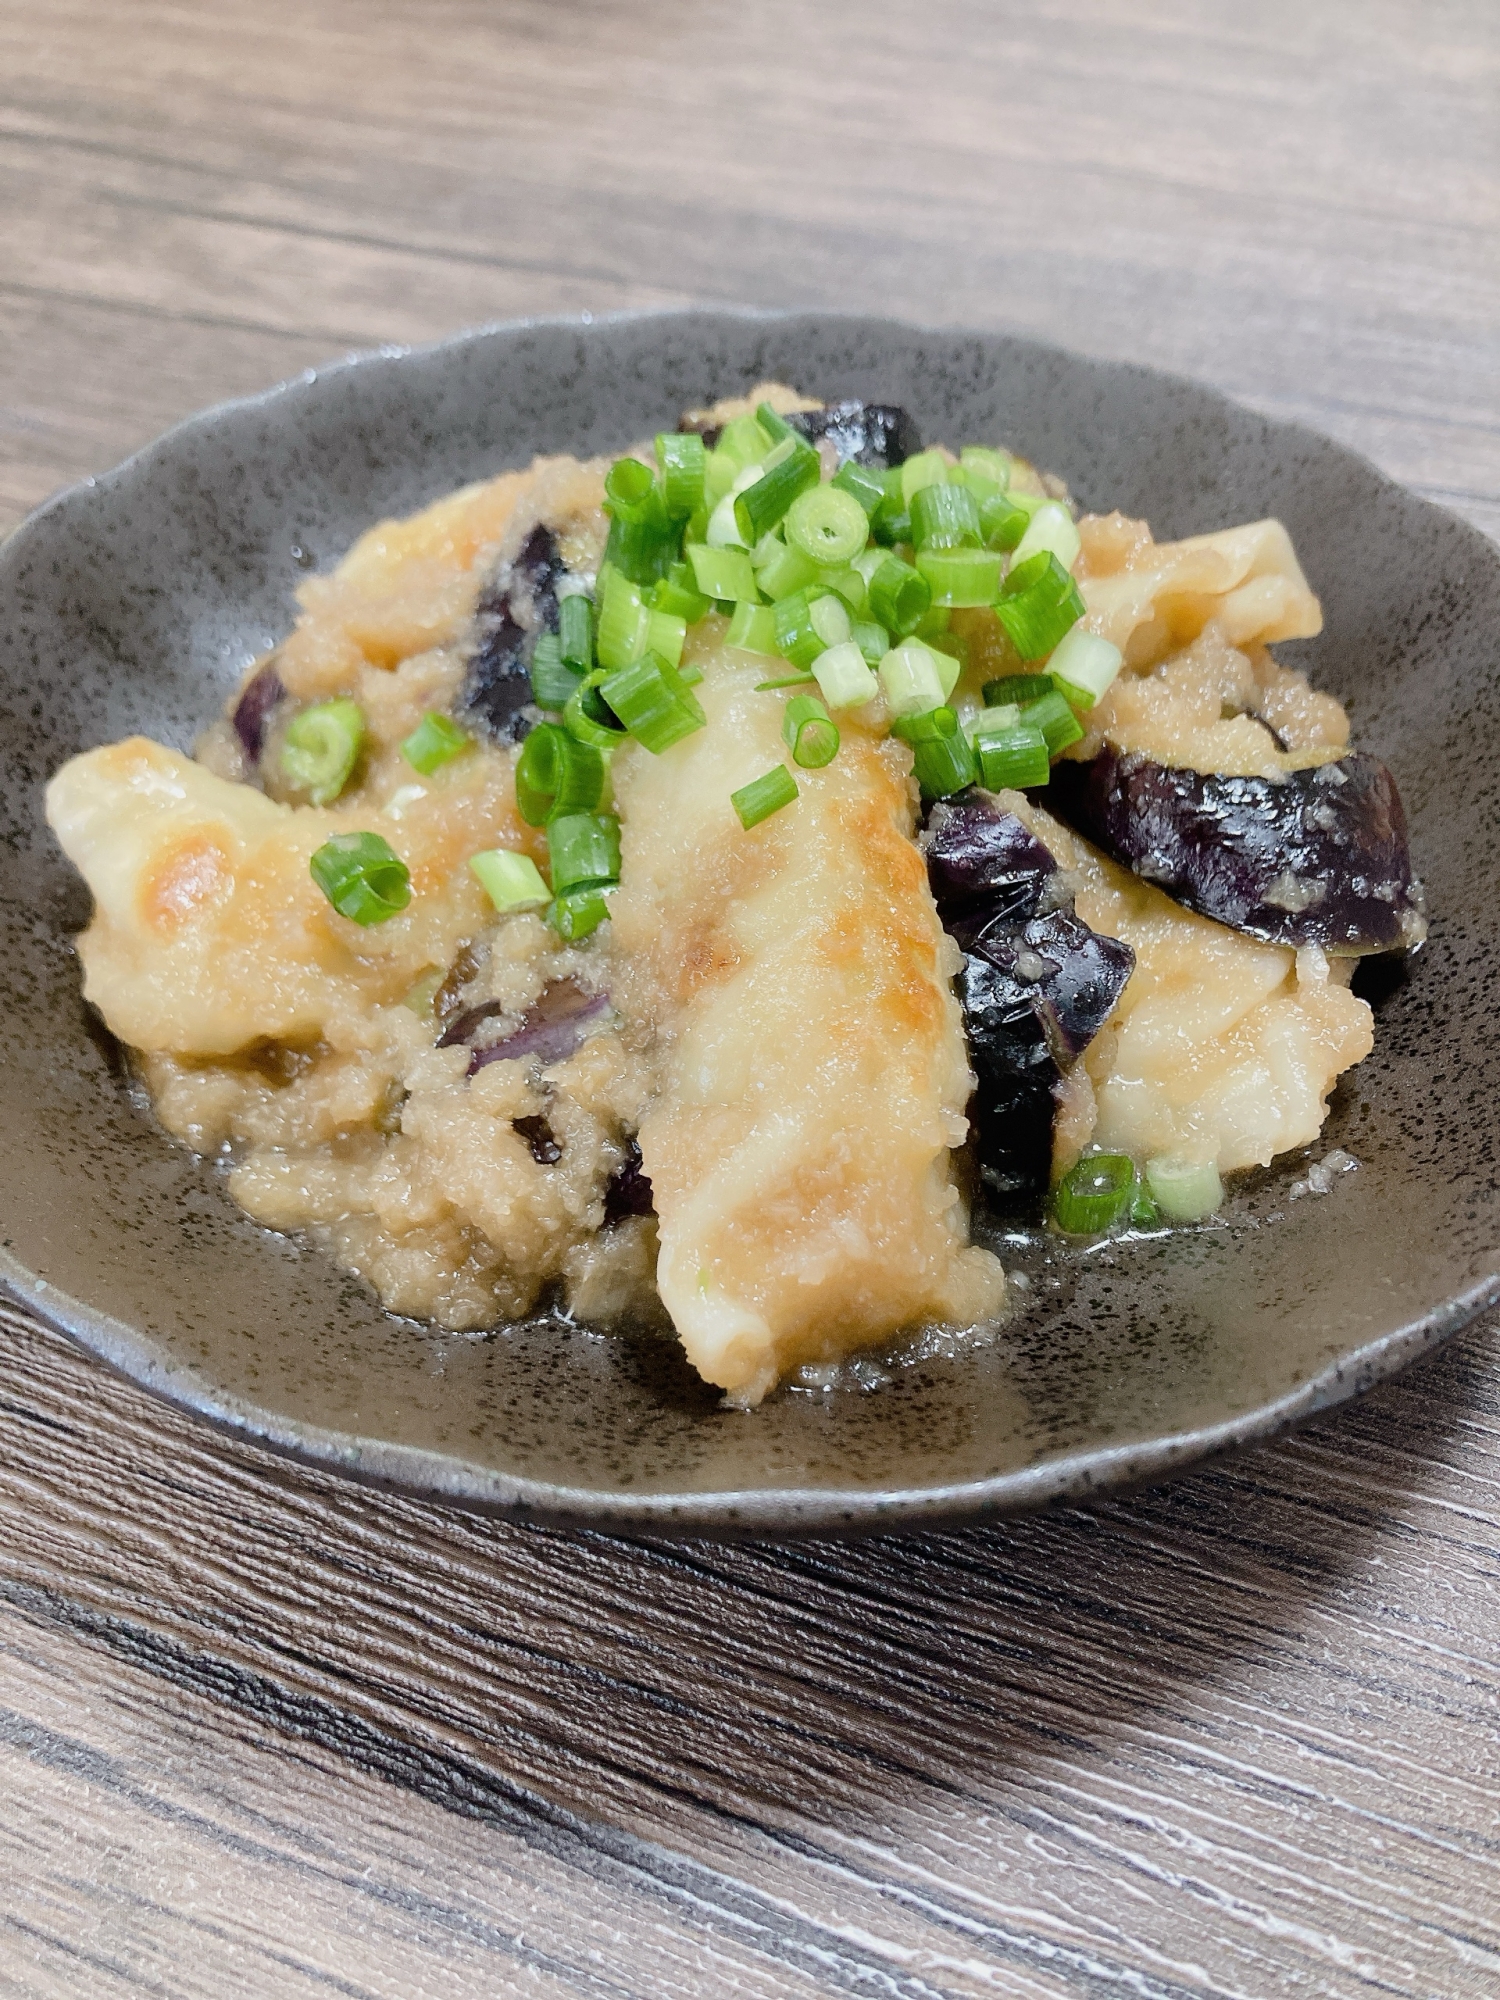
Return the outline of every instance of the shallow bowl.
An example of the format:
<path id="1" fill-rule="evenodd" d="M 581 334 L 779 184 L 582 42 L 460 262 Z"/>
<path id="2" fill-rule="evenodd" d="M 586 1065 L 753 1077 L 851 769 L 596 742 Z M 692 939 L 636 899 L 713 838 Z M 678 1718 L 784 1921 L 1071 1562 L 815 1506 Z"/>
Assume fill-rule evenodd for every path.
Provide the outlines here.
<path id="1" fill-rule="evenodd" d="M 771 1534 L 974 1518 L 1153 1479 L 1215 1451 L 1275 1433 L 1393 1373 L 1500 1296 L 1499 1048 L 1490 998 L 1500 976 L 1500 869 L 1497 865 L 1500 554 L 1477 533 L 1329 441 L 1181 380 L 1009 338 L 826 315 L 714 313 L 502 325 L 419 351 L 362 356 L 190 420 L 112 473 L 50 502 L 0 549 L 0 746 L 5 837 L 0 1182 L 0 1272 L 13 1291 L 133 1379 L 263 1443 L 371 1480 L 494 1509 L 592 1525 Z M 1385 964 L 1361 972 L 1379 1012 L 1376 1052 L 1343 1081 L 1313 1158 L 1341 1147 L 1360 1162 L 1324 1195 L 1293 1199 L 1306 1156 L 1240 1182 L 1215 1226 L 1077 1254 L 1029 1237 L 1002 1248 L 1027 1281 L 1014 1316 L 989 1339 L 915 1347 L 832 1392 L 784 1391 L 753 1414 L 725 1411 L 660 1339 L 598 1336 L 543 1318 L 475 1339 L 396 1320 L 314 1250 L 260 1230 L 234 1208 L 217 1173 L 173 1144 L 138 1105 L 114 1045 L 83 1005 L 70 937 L 88 918 L 88 897 L 41 822 L 41 785 L 66 756 L 137 730 L 186 749 L 251 659 L 285 633 L 306 571 L 331 565 L 367 524 L 546 451 L 605 452 L 762 377 L 905 404 L 929 439 L 1004 441 L 1064 476 L 1086 508 L 1122 507 L 1169 538 L 1270 514 L 1286 521 L 1327 614 L 1323 638 L 1285 651 L 1351 705 L 1357 739 L 1396 769 L 1434 915 L 1431 944 L 1405 975 Z"/>

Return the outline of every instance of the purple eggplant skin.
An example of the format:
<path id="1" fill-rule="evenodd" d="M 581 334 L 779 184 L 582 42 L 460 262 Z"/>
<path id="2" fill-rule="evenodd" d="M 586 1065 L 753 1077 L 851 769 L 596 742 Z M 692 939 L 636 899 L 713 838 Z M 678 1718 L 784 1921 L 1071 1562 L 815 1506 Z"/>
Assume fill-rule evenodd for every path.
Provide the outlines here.
<path id="1" fill-rule="evenodd" d="M 479 1047 L 472 1041 L 481 1025 L 505 1011 L 499 1001 L 482 1002 L 459 1012 L 438 1038 L 437 1047 L 469 1046 L 472 1050 L 467 1074 L 471 1076 L 491 1063 L 504 1060 L 535 1060 L 546 1066 L 569 1058 L 585 1040 L 587 1025 L 609 1005 L 609 993 L 589 994 L 567 977 L 548 985 L 511 1034 Z"/>
<path id="2" fill-rule="evenodd" d="M 604 1192 L 603 1203 L 604 1211 L 603 1228 L 611 1228 L 630 1217 L 654 1215 L 654 1193 L 650 1179 L 642 1170 L 642 1156 L 638 1141 L 633 1135 L 626 1142 L 626 1156 L 610 1177 Z"/>
<path id="3" fill-rule="evenodd" d="M 1019 820 L 981 790 L 973 789 L 934 807 L 923 842 L 938 913 L 965 957 L 957 984 L 976 1089 L 969 1108 L 979 1179 L 988 1196 L 1003 1208 L 1034 1206 L 1045 1196 L 1050 1177 L 1055 1090 L 1108 1018 L 1135 966 L 1134 952 L 1124 942 L 1097 934 L 1077 916 L 1054 855 Z"/>
<path id="4" fill-rule="evenodd" d="M 785 422 L 814 444 L 826 437 L 834 446 L 841 465 L 852 460 L 873 470 L 890 470 L 921 450 L 920 434 L 914 419 L 900 406 L 866 403 L 858 399 L 847 399 L 808 411 L 788 413 Z M 690 420 L 684 415 L 679 428 L 700 433 L 709 449 L 717 445 L 722 434 L 723 425 Z"/>
<path id="5" fill-rule="evenodd" d="M 537 635 L 558 629 L 557 584 L 566 572 L 553 531 L 541 523 L 533 528 L 513 561 L 503 566 L 475 609 L 478 642 L 469 660 L 459 705 L 477 719 L 497 741 L 519 741 L 534 722 L 530 661 Z"/>
<path id="6" fill-rule="evenodd" d="M 1108 745 L 1088 763 L 1061 761 L 1053 769 L 1048 804 L 1100 848 L 1185 906 L 1250 936 L 1293 947 L 1314 944 L 1335 955 L 1357 955 L 1415 948 L 1425 939 L 1427 925 L 1421 884 L 1412 874 L 1404 810 L 1391 772 L 1377 759 L 1359 752 L 1276 781 L 1162 766 L 1140 754 Z"/>
<path id="7" fill-rule="evenodd" d="M 267 662 L 251 678 L 242 690 L 232 715 L 232 724 L 246 757 L 252 765 L 258 765 L 272 714 L 286 697 L 286 690 L 274 661 Z"/>

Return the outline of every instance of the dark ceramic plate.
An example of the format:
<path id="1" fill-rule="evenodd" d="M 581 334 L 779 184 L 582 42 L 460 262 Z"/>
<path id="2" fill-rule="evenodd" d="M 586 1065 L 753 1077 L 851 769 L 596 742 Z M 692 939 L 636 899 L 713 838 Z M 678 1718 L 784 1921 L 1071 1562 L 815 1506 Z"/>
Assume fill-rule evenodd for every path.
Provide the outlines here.
<path id="1" fill-rule="evenodd" d="M 4 708 L 3 1273 L 15 1291 L 131 1377 L 267 1444 L 405 1489 L 571 1522 L 769 1532 L 973 1517 L 1150 1479 L 1349 1398 L 1457 1329 L 1500 1293 L 1499 1042 L 1492 1025 L 1500 950 L 1496 784 L 1500 556 L 1482 537 L 1328 441 L 1147 369 L 1101 364 L 1019 340 L 835 317 L 699 314 L 499 327 L 419 353 L 370 355 L 193 419 L 113 473 L 54 500 L 0 550 L 0 699 Z M 752 1415 L 721 1411 L 668 1345 L 531 1321 L 486 1338 L 452 1337 L 388 1316 L 318 1254 L 258 1229 L 235 1210 L 214 1172 L 172 1144 L 131 1099 L 114 1048 L 84 1010 L 69 937 L 87 920 L 88 898 L 40 822 L 42 782 L 72 752 L 139 730 L 186 748 L 249 661 L 286 631 L 305 567 L 330 565 L 367 524 L 546 451 L 604 452 L 763 376 L 906 404 L 930 439 L 1002 438 L 1066 477 L 1086 507 L 1123 507 L 1172 537 L 1274 513 L 1287 523 L 1328 614 L 1325 637 L 1297 651 L 1317 679 L 1351 702 L 1358 740 L 1396 769 L 1434 913 L 1431 943 L 1408 977 L 1383 976 L 1376 1051 L 1341 1086 L 1316 1156 L 1341 1145 L 1362 1163 L 1322 1198 L 1288 1199 L 1303 1157 L 1236 1187 L 1220 1226 L 1077 1256 L 1022 1242 L 1005 1253 L 1032 1281 L 1019 1314 L 989 1344 L 904 1358 L 877 1388 L 782 1394 Z"/>

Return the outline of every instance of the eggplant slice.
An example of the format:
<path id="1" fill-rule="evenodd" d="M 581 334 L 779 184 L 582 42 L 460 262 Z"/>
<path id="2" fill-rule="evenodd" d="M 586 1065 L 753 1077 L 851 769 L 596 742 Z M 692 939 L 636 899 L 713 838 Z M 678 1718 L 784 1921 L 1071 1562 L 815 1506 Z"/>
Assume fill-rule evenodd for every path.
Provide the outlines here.
<path id="1" fill-rule="evenodd" d="M 1217 774 L 1166 766 L 1108 743 L 1090 762 L 1060 761 L 1053 769 L 1047 805 L 1107 853 L 1187 907 L 1255 938 L 1290 946 L 1316 945 L 1337 956 L 1414 949 L 1426 938 L 1427 924 L 1421 883 L 1412 875 L 1404 811 L 1392 774 L 1380 760 L 1359 752 L 1287 775 L 1284 780 Z"/>
<path id="2" fill-rule="evenodd" d="M 1050 1176 L 1055 1090 L 1109 1017 L 1135 965 L 1130 946 L 1092 931 L 1074 912 L 1070 882 L 1049 849 L 991 795 L 973 789 L 934 808 L 922 842 L 940 918 L 965 955 L 957 985 L 977 1087 L 969 1111 L 980 1182 L 1005 1209 L 1034 1205 L 1045 1195 Z"/>
<path id="3" fill-rule="evenodd" d="M 481 596 L 476 612 L 477 642 L 469 660 L 459 704 L 498 741 L 520 741 L 535 720 L 529 667 L 537 635 L 559 628 L 557 584 L 567 574 L 553 530 L 540 523 L 532 529 L 515 557 L 501 568 Z"/>
<path id="4" fill-rule="evenodd" d="M 858 399 L 847 399 L 810 410 L 787 413 L 785 422 L 814 444 L 828 438 L 837 452 L 840 465 L 853 461 L 870 469 L 884 471 L 899 465 L 922 449 L 916 421 L 900 406 L 865 403 Z M 722 435 L 723 426 L 684 414 L 679 428 L 700 433 L 711 450 Z"/>

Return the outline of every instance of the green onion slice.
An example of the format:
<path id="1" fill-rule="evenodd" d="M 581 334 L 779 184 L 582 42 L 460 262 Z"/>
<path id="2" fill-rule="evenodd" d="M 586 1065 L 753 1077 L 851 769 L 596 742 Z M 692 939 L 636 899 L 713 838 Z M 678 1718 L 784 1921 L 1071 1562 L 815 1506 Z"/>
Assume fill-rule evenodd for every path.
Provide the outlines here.
<path id="1" fill-rule="evenodd" d="M 651 614 L 647 609 L 641 590 L 621 572 L 611 567 L 604 576 L 599 595 L 599 614 L 596 647 L 599 665 L 606 669 L 618 669 L 641 657 L 647 649 Z"/>
<path id="2" fill-rule="evenodd" d="M 1130 1157 L 1120 1154 L 1097 1153 L 1080 1158 L 1057 1185 L 1052 1198 L 1053 1217 L 1059 1229 L 1070 1234 L 1095 1235 L 1105 1233 L 1127 1211 L 1136 1190 L 1136 1169 Z"/>
<path id="3" fill-rule="evenodd" d="M 1068 509 L 1058 501 L 1048 501 L 1035 511 L 1015 551 L 1015 561 L 1018 565 L 1045 550 L 1054 554 L 1065 569 L 1070 571 L 1080 552 L 1081 544 L 1077 528 Z"/>
<path id="4" fill-rule="evenodd" d="M 965 485 L 933 483 L 920 488 L 911 496 L 910 513 L 914 544 L 920 550 L 979 549 L 981 545 L 979 514 L 973 495 Z"/>
<path id="5" fill-rule="evenodd" d="M 586 887 L 559 895 L 547 908 L 545 921 L 565 942 L 579 942 L 593 933 L 610 915 L 609 890 L 604 887 Z"/>
<path id="6" fill-rule="evenodd" d="M 607 677 L 600 685 L 601 696 L 634 737 L 650 751 L 658 754 L 705 725 L 706 714 L 685 679 L 669 661 L 649 651 L 643 658 Z"/>
<path id="7" fill-rule="evenodd" d="M 966 473 L 972 473 L 997 488 L 1004 489 L 1009 485 L 1014 463 L 1005 451 L 975 446 L 965 446 L 960 453 L 960 469 Z"/>
<path id="8" fill-rule="evenodd" d="M 872 668 L 878 666 L 879 662 L 891 645 L 891 636 L 884 626 L 870 620 L 854 619 L 851 623 L 851 639 L 858 647 L 865 660 Z"/>
<path id="9" fill-rule="evenodd" d="M 601 750 L 610 750 L 618 747 L 626 738 L 628 731 L 603 719 L 609 712 L 598 692 L 600 684 L 608 677 L 605 669 L 597 669 L 584 678 L 570 697 L 563 712 L 563 725 L 577 740 Z"/>
<path id="10" fill-rule="evenodd" d="M 280 754 L 281 772 L 290 783 L 307 794 L 314 806 L 328 805 L 343 792 L 355 768 L 365 739 L 366 727 L 363 710 L 352 699 L 340 698 L 304 708 L 288 723 Z"/>
<path id="11" fill-rule="evenodd" d="M 1007 675 L 986 683 L 982 691 L 985 706 L 1021 705 L 1041 698 L 1054 691 L 1055 685 L 1049 673 Z"/>
<path id="12" fill-rule="evenodd" d="M 665 576 L 653 586 L 648 602 L 651 609 L 669 613 L 683 619 L 687 625 L 692 625 L 707 614 L 711 607 L 711 600 L 699 590 L 691 564 L 684 562 L 674 562 Z"/>
<path id="13" fill-rule="evenodd" d="M 817 452 L 805 441 L 788 432 L 791 448 L 778 463 L 768 463 L 760 478 L 734 499 L 734 518 L 746 547 L 752 547 L 783 519 L 797 498 L 818 485 L 821 469 Z M 861 512 L 861 546 L 864 538 L 864 518 Z"/>
<path id="14" fill-rule="evenodd" d="M 1072 708 L 1060 690 L 1054 688 L 1050 693 L 1021 707 L 1021 721 L 1040 731 L 1044 738 L 1050 757 L 1055 758 L 1065 749 L 1082 738 L 1084 732 Z"/>
<path id="15" fill-rule="evenodd" d="M 795 672 L 790 674 L 761 681 L 755 684 L 754 692 L 765 692 L 776 691 L 795 686 L 809 686 L 816 685 L 816 674 L 809 672 Z"/>
<path id="16" fill-rule="evenodd" d="M 687 624 L 684 618 L 652 608 L 648 611 L 646 650 L 666 660 L 674 667 L 679 666 L 686 636 Z"/>
<path id="17" fill-rule="evenodd" d="M 547 824 L 547 839 L 553 890 L 558 896 L 571 889 L 606 885 L 618 882 L 620 869 L 620 822 L 613 815 L 594 812 L 578 812 L 553 817 Z"/>
<path id="18" fill-rule="evenodd" d="M 830 709 L 842 709 L 861 705 L 873 699 L 879 690 L 879 684 L 869 659 L 855 638 L 829 647 L 815 660 L 812 670 L 824 700 Z M 876 658 L 881 657 L 885 649 L 883 645 Z"/>
<path id="19" fill-rule="evenodd" d="M 784 517 L 787 543 L 805 556 L 824 569 L 846 565 L 865 548 L 868 537 L 868 517 L 858 498 L 833 484 L 812 486 L 793 501 Z"/>
<path id="20" fill-rule="evenodd" d="M 1157 1156 L 1147 1161 L 1145 1171 L 1150 1193 L 1164 1215 L 1177 1222 L 1195 1221 L 1215 1212 L 1223 1200 L 1222 1184 L 1215 1162 L 1194 1162 L 1178 1156 Z"/>
<path id="21" fill-rule="evenodd" d="M 1065 637 L 1048 660 L 1049 673 L 1074 707 L 1083 710 L 1091 708 L 1111 687 L 1122 667 L 1122 654 L 1117 646 L 1077 625 Z"/>
<path id="22" fill-rule="evenodd" d="M 775 615 L 771 606 L 743 603 L 737 603 L 731 617 L 725 639 L 728 646 L 769 656 L 776 654 L 776 636 Z"/>
<path id="23" fill-rule="evenodd" d="M 885 482 L 879 474 L 861 465 L 856 460 L 850 460 L 843 465 L 830 483 L 832 487 L 848 493 L 860 504 L 868 523 L 883 505 L 886 493 Z"/>
<path id="24" fill-rule="evenodd" d="M 1026 532 L 1032 515 L 1008 493 L 1001 492 L 980 499 L 978 508 L 981 534 L 986 548 L 998 551 L 1013 551 Z"/>
<path id="25" fill-rule="evenodd" d="M 470 748 L 473 738 L 447 715 L 436 711 L 427 711 L 416 729 L 402 741 L 401 752 L 406 761 L 422 775 L 430 775 Z"/>
<path id="26" fill-rule="evenodd" d="M 474 855 L 468 865 L 497 910 L 504 913 L 540 908 L 550 900 L 551 892 L 536 865 L 528 856 L 511 850 L 497 849 Z"/>
<path id="27" fill-rule="evenodd" d="M 606 477 L 604 507 L 614 518 L 638 520 L 650 511 L 651 498 L 656 489 L 654 476 L 650 468 L 640 461 L 631 457 L 623 457 L 613 462 Z"/>
<path id="28" fill-rule="evenodd" d="M 694 433 L 675 432 L 657 434 L 654 444 L 666 508 L 669 514 L 680 519 L 688 519 L 703 505 L 707 455 L 702 437 Z"/>
<path id="29" fill-rule="evenodd" d="M 771 537 L 765 557 L 756 573 L 761 594 L 772 601 L 776 602 L 817 582 L 819 577 L 818 567 L 801 550 L 790 547 L 775 537 Z"/>
<path id="30" fill-rule="evenodd" d="M 537 827 L 555 815 L 594 810 L 602 802 L 606 773 L 604 759 L 598 746 L 581 740 L 557 724 L 541 724 L 526 737 L 517 762 L 515 780 L 517 807 L 526 823 Z"/>
<path id="31" fill-rule="evenodd" d="M 411 898 L 409 868 L 381 836 L 368 832 L 352 832 L 333 836 L 311 856 L 309 865 L 312 878 L 338 913 L 364 927 L 385 921 L 406 907 Z"/>
<path id="32" fill-rule="evenodd" d="M 543 632 L 536 639 L 530 665 L 530 674 L 533 696 L 538 706 L 552 710 L 561 710 L 582 679 L 582 670 L 575 670 L 563 660 L 559 634 Z"/>
<path id="33" fill-rule="evenodd" d="M 831 762 L 840 747 L 840 732 L 824 705 L 815 695 L 800 695 L 787 702 L 783 718 L 783 736 L 797 765 L 804 768 L 821 768 Z"/>
<path id="34" fill-rule="evenodd" d="M 1002 583 L 995 613 L 1022 659 L 1031 661 L 1050 653 L 1085 612 L 1084 602 L 1072 577 L 1051 550 L 1043 550 L 1014 567 Z"/>
<path id="35" fill-rule="evenodd" d="M 1009 789 L 1023 790 L 1047 784 L 1050 776 L 1050 760 L 1046 740 L 1040 729 L 1031 724 L 1017 723 L 1007 728 L 974 732 L 973 741 L 983 784 L 990 791 Z"/>
<path id="36" fill-rule="evenodd" d="M 909 509 L 915 493 L 929 485 L 946 483 L 950 469 L 944 455 L 934 448 L 916 454 L 905 460 L 898 470 L 900 495 L 903 505 Z"/>
<path id="37" fill-rule="evenodd" d="M 712 548 L 702 543 L 689 543 L 685 550 L 699 590 L 711 599 L 722 602 L 758 602 L 760 595 L 748 552 L 742 549 Z"/>
<path id="38" fill-rule="evenodd" d="M 933 604 L 940 607 L 979 607 L 993 603 L 999 588 L 1002 556 L 979 548 L 957 547 L 942 549 L 921 549 L 916 556 L 916 568 L 931 588 Z M 946 488 L 923 491 L 959 491 L 963 489 Z"/>
<path id="39" fill-rule="evenodd" d="M 974 748 L 960 727 L 956 711 L 944 704 L 925 712 L 898 718 L 892 725 L 892 734 L 912 745 L 915 773 L 926 797 L 945 797 L 975 783 L 979 773 Z"/>
<path id="40" fill-rule="evenodd" d="M 889 556 L 874 572 L 868 582 L 868 603 L 872 618 L 885 626 L 894 636 L 903 637 L 912 632 L 929 610 L 931 603 L 931 586 L 917 570 L 897 557 Z"/>
<path id="41" fill-rule="evenodd" d="M 920 641 L 908 641 L 886 653 L 878 666 L 879 680 L 889 708 L 898 719 L 936 709 L 944 704 L 946 696 L 936 656 Z"/>
<path id="42" fill-rule="evenodd" d="M 578 591 L 560 599 L 558 636 L 560 660 L 576 674 L 586 673 L 593 668 L 593 639 L 592 606 L 588 596 Z"/>
<path id="43" fill-rule="evenodd" d="M 764 775 L 732 793 L 731 800 L 745 830 L 749 830 L 797 798 L 799 789 L 794 778 L 784 765 L 778 765 Z"/>

